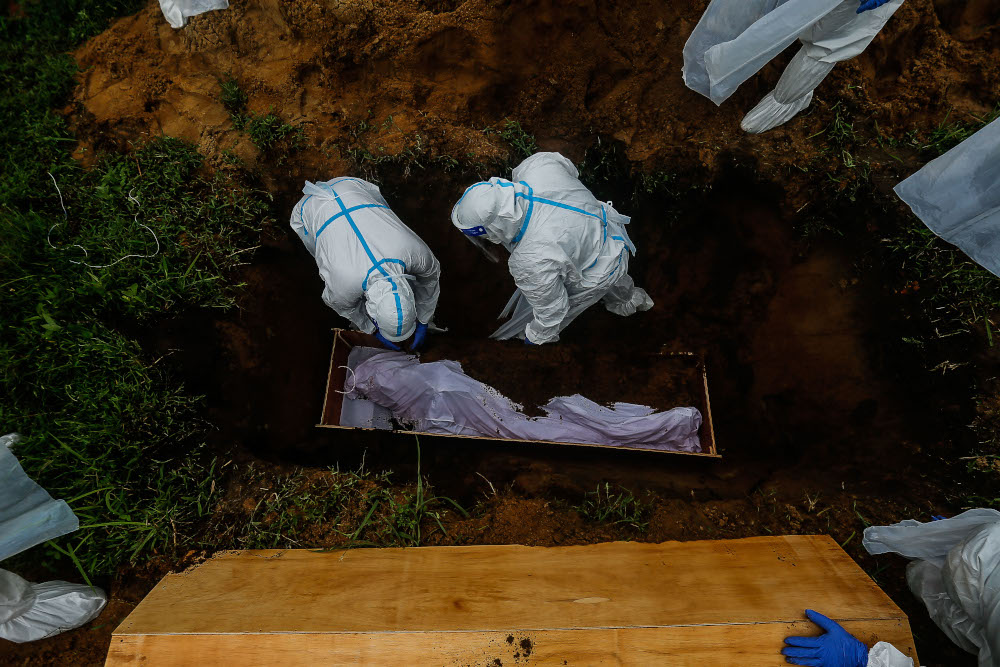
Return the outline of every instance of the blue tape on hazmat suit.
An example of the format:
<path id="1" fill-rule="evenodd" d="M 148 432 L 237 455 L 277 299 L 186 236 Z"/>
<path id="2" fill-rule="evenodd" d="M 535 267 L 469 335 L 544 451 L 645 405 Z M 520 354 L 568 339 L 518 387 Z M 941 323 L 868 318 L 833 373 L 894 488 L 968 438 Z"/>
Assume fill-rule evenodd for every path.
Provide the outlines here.
<path id="1" fill-rule="evenodd" d="M 428 324 L 433 317 L 439 297 L 440 265 L 427 245 L 391 211 L 377 186 L 361 179 L 344 177 L 321 183 L 306 182 L 302 198 L 292 209 L 290 225 L 315 259 L 325 286 L 322 296 L 325 303 L 351 322 L 355 329 L 368 333 L 374 332 L 376 321 L 381 334 L 393 342 L 404 340 L 413 333 L 417 321 Z"/>
<path id="2" fill-rule="evenodd" d="M 976 262 L 994 274 L 1000 277 L 1000 118 L 943 155 L 927 164 L 917 172 L 896 186 L 894 191 L 932 231 L 945 240 L 957 246 Z"/>
<path id="3" fill-rule="evenodd" d="M 491 335 L 500 340 L 523 335 L 531 342 L 541 344 L 558 340 L 558 334 L 588 307 L 602 300 L 609 311 L 624 316 L 652 308 L 653 302 L 644 290 L 636 287 L 628 273 L 629 256 L 636 250 L 626 231 L 629 218 L 617 212 L 609 203 L 601 202 L 580 182 L 578 170 L 568 159 L 558 153 L 544 152 L 529 157 L 513 170 L 512 181 L 498 178 L 471 186 L 455 206 L 452 213 L 452 222 L 467 235 L 504 245 L 510 252 L 508 266 L 518 288 L 501 315 L 512 318 Z"/>

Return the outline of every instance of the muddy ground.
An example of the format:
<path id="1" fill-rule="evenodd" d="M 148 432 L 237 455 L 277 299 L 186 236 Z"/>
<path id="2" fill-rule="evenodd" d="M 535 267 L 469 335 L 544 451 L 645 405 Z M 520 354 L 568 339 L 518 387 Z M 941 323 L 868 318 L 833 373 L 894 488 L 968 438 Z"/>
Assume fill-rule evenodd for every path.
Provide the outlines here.
<path id="1" fill-rule="evenodd" d="M 89 42 L 76 55 L 83 69 L 70 113 L 80 138 L 80 159 L 162 133 L 194 141 L 214 168 L 230 168 L 237 156 L 276 197 L 275 216 L 284 221 L 304 179 L 323 180 L 361 167 L 379 175 L 389 204 L 426 240 L 445 267 L 438 321 L 459 339 L 522 355 L 519 344 L 484 341 L 514 286 L 500 266 L 487 263 L 447 222 L 452 203 L 479 174 L 467 164 L 496 160 L 507 147 L 484 127 L 515 118 L 546 148 L 580 161 L 597 140 L 615 145 L 634 175 L 668 170 L 686 187 L 679 199 L 647 198 L 632 211 L 631 235 L 639 249 L 629 271 L 657 304 L 653 310 L 625 320 L 593 307 L 563 334 L 567 349 L 685 350 L 705 357 L 720 461 L 706 462 L 660 454 L 429 438 L 422 441 L 422 469 L 439 493 L 480 511 L 468 520 L 453 515 L 432 543 L 580 544 L 615 539 L 682 540 L 790 533 L 830 533 L 909 614 L 924 664 L 973 665 L 975 660 L 952 647 L 905 588 L 902 561 L 869 558 L 859 546 L 864 525 L 955 513 L 977 489 L 962 459 L 972 448 L 965 426 L 975 418 L 970 386 L 996 372 L 996 356 L 977 352 L 980 364 L 934 378 L 918 366 L 900 342 L 916 315 L 908 296 L 897 292 L 897 275 L 873 256 L 881 226 L 906 213 L 832 200 L 821 144 L 813 139 L 844 109 L 890 137 L 987 112 L 1000 97 L 1000 6 L 991 1 L 908 0 L 863 57 L 837 67 L 806 114 L 770 134 L 746 136 L 738 120 L 775 82 L 791 51 L 768 66 L 720 109 L 683 87 L 680 49 L 707 2 L 566 2 L 250 0 L 192 20 L 182 32 L 168 28 L 154 3 Z M 265 230 L 264 245 L 244 274 L 248 290 L 237 313 L 193 315 L 158 327 L 145 341 L 150 351 L 172 351 L 192 390 L 207 394 L 216 447 L 278 472 L 300 465 L 394 470 L 403 481 L 416 475 L 413 441 L 407 436 L 317 430 L 333 327 L 345 324 L 318 299 L 322 287 L 307 253 L 281 222 Z M 97 664 L 112 630 L 162 573 L 183 560 L 111 579 L 112 607 L 93 627 L 8 652 L 13 664 Z M 250 110 L 275 113 L 306 128 L 307 146 L 278 165 L 235 129 L 219 100 L 221 79 L 230 74 L 250 93 Z M 570 507 L 603 483 L 623 486 L 650 503 L 647 531 L 588 522 Z M 873 182 L 886 189 L 920 165 L 919 155 L 902 150 L 869 154 Z M 869 220 L 868 233 L 805 239 L 798 230 L 807 215 L 824 216 L 832 227 Z M 621 201 L 634 182 L 612 182 L 596 195 Z M 381 170 L 377 157 L 409 153 L 420 160 Z M 317 536 L 317 544 L 338 544 L 332 533 Z"/>

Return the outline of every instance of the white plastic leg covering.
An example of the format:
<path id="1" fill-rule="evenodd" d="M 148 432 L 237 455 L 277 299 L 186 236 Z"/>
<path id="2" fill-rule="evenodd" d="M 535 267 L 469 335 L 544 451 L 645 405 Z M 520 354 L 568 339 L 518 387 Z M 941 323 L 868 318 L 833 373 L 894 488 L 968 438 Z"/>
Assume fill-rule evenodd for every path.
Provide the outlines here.
<path id="1" fill-rule="evenodd" d="M 783 124 L 807 107 L 811 102 L 814 90 L 833 69 L 834 64 L 822 62 L 806 54 L 804 47 L 798 51 L 784 71 L 774 91 L 763 98 L 761 102 L 745 116 L 741 124 L 742 129 L 749 133 L 761 133 Z"/>

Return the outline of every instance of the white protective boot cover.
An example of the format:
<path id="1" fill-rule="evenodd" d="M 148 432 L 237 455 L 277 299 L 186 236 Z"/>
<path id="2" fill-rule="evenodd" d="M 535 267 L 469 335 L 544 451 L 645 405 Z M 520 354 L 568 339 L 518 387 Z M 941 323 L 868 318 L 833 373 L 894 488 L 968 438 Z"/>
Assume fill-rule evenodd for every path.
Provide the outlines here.
<path id="1" fill-rule="evenodd" d="M 106 604 L 106 596 L 99 588 L 60 581 L 32 584 L 12 572 L 0 569 L 0 637 L 16 643 L 21 643 L 42 639 L 85 624 L 98 616 Z"/>

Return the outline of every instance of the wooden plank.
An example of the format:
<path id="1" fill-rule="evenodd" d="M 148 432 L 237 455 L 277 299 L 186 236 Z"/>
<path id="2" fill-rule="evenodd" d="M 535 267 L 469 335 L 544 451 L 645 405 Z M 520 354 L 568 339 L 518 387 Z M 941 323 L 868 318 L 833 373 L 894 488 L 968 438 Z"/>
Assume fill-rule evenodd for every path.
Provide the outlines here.
<path id="1" fill-rule="evenodd" d="M 319 553 L 306 550 L 238 552 L 217 557 L 185 573 L 168 575 L 117 629 L 116 635 L 170 633 L 500 631 L 509 630 L 793 622 L 803 619 L 803 609 L 815 606 L 832 618 L 906 619 L 900 610 L 828 536 L 792 536 L 654 544 L 618 543 L 552 548 L 485 546 L 360 550 Z"/>
<path id="2" fill-rule="evenodd" d="M 669 665 L 673 667 L 703 667 L 707 665 L 739 665 L 743 667 L 774 667 L 785 664 L 779 652 L 787 635 L 816 635 L 816 627 L 803 620 L 796 623 L 779 623 L 651 628 L 625 628 L 458 633 L 448 632 L 410 633 L 270 634 L 113 636 L 107 666 L 149 663 L 158 667 L 184 667 L 197 664 L 226 665 L 434 665 L 500 667 L 507 665 Z M 908 624 L 905 620 L 844 621 L 845 628 L 871 645 L 877 641 L 887 641 L 916 659 Z"/>
<path id="3" fill-rule="evenodd" d="M 349 352 L 353 346 L 361 344 L 375 345 L 372 336 L 355 331 L 333 329 L 334 339 L 326 388 L 320 420 L 316 426 L 320 428 L 371 431 L 379 430 L 374 428 L 343 426 L 339 424 L 344 395 L 337 393 L 345 384 L 346 372 L 342 367 L 346 365 Z M 722 459 L 718 453 L 713 426 L 705 365 L 701 359 L 703 404 L 699 408 L 703 416 L 703 424 L 699 434 L 703 452 L 672 451 L 622 445 L 618 446 L 541 440 L 523 440 L 508 438 L 427 433 L 418 431 L 391 431 L 408 435 L 424 435 L 430 437 L 459 438 L 471 440 L 584 447 L 645 452 Z M 692 353 L 672 353 L 674 354 L 696 356 Z"/>

